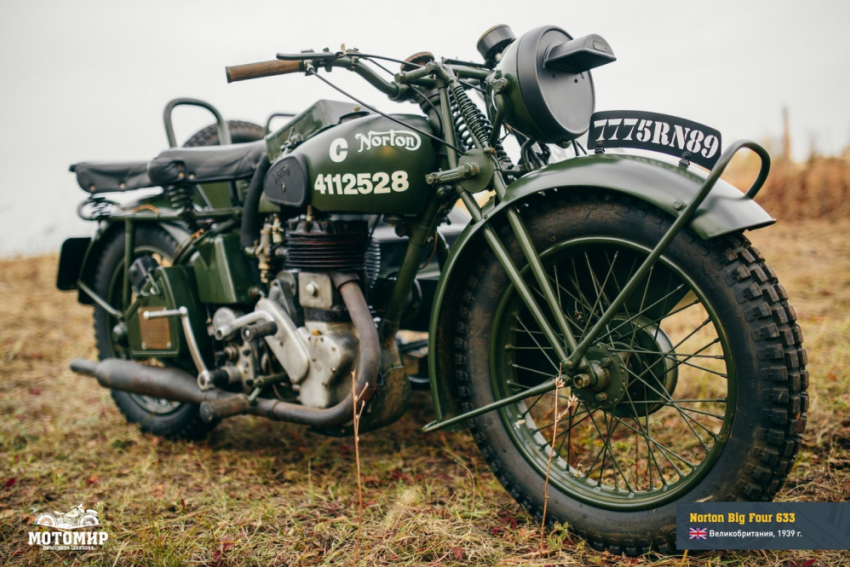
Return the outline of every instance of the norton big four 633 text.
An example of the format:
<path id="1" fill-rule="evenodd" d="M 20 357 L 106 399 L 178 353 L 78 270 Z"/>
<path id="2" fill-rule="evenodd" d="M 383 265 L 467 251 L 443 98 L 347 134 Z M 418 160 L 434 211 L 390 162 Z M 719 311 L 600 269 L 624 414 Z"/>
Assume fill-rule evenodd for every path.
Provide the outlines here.
<path id="1" fill-rule="evenodd" d="M 169 148 L 148 162 L 83 162 L 71 167 L 88 196 L 78 212 L 98 225 L 94 237 L 68 239 L 61 250 L 58 285 L 94 307 L 95 337 L 101 361 L 74 360 L 72 370 L 97 378 L 126 417 L 150 433 L 176 438 L 201 438 L 222 419 L 243 413 L 300 424 L 327 435 L 350 435 L 354 411 L 362 409 L 361 431 L 387 426 L 403 415 L 412 387 L 431 387 L 436 418 L 425 430 L 468 427 L 499 482 L 534 516 L 541 517 L 550 460 L 548 520 L 564 522 L 598 549 L 630 554 L 674 549 L 677 501 L 770 500 L 780 489 L 798 452 L 806 419 L 808 378 L 800 328 L 778 277 L 742 233 L 776 222 L 753 199 L 767 178 L 770 158 L 761 146 L 742 140 L 723 148 L 720 132 L 689 120 L 644 111 L 595 111 L 592 69 L 616 61 L 610 45 L 597 34 L 575 38 L 559 27 L 543 26 L 516 38 L 508 26 L 496 26 L 479 38 L 480 62 L 445 59 L 422 51 L 403 61 L 351 49 L 278 55 L 276 60 L 227 68 L 228 82 L 297 72 L 325 83 L 353 101 L 320 100 L 273 131 L 249 122 L 225 121 L 213 106 L 195 99 L 176 99 L 165 108 Z M 396 103 L 412 103 L 409 114 L 385 114 L 345 93 L 326 78 L 333 69 L 356 73 Z M 718 179 L 739 149 L 748 147 L 762 159 L 760 175 L 746 193 Z M 217 121 L 177 147 L 170 117 L 175 106 L 205 106 Z M 153 196 L 117 203 L 103 195 L 160 186 Z M 587 133 L 587 150 L 577 139 Z"/>

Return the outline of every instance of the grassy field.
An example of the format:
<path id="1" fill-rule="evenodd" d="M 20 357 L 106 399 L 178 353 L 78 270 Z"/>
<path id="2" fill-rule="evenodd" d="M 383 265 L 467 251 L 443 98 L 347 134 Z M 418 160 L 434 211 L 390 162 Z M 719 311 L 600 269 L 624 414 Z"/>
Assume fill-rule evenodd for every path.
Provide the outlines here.
<path id="1" fill-rule="evenodd" d="M 74 356 L 94 357 L 90 309 L 54 289 L 56 257 L 0 260 L 0 549 L 0 565 L 351 565 L 357 528 L 357 488 L 352 440 L 318 437 L 297 426 L 241 416 L 225 422 L 203 443 L 170 442 L 144 435 L 124 421 L 106 392 L 94 380 L 71 374 L 67 365 Z M 539 529 L 492 477 L 467 433 L 422 434 L 418 429 L 432 418 L 429 395 L 419 392 L 410 413 L 391 429 L 361 436 L 361 454 L 366 505 L 360 553 L 361 565 L 685 565 L 800 566 L 813 557 L 821 566 L 850 564 L 848 552 L 716 552 L 683 558 L 654 556 L 630 559 L 597 553 L 561 528 L 549 534 L 547 547 L 541 551 Z M 850 221 L 808 221 L 768 228 L 751 235 L 788 291 L 799 316 L 809 354 L 812 403 L 804 447 L 779 499 L 786 501 L 847 501 L 850 493 Z M 78 504 L 98 509 L 110 538 L 101 552 L 40 552 L 28 543 L 26 533 L 38 512 L 69 509 Z"/>

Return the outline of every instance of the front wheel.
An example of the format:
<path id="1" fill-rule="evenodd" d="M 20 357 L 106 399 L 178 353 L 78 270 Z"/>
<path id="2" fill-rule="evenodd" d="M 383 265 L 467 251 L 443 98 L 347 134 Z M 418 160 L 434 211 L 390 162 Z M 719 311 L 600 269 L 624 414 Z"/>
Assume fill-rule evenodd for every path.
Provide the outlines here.
<path id="1" fill-rule="evenodd" d="M 471 433 L 495 475 L 516 500 L 539 520 L 543 512 L 545 475 L 549 469 L 548 521 L 566 524 L 596 548 L 633 555 L 656 549 L 666 553 L 675 549 L 675 505 L 680 502 L 771 499 L 781 487 L 798 451 L 805 423 L 807 375 L 801 332 L 785 292 L 761 256 L 741 234 L 702 241 L 687 230 L 680 233 L 586 354 L 586 358 L 608 369 L 603 380 L 580 389 L 565 389 L 529 398 L 471 420 Z M 670 218 L 642 203 L 622 200 L 615 196 L 584 194 L 562 202 L 554 193 L 523 207 L 523 216 L 569 324 L 579 342 L 614 299 L 670 225 Z M 559 363 L 493 254 L 488 250 L 479 256 L 463 292 L 456 342 L 457 378 L 466 411 L 531 388 L 560 374 Z M 506 228 L 501 235 L 521 270 L 526 264 L 511 232 Z M 526 278 L 543 306 L 542 295 L 527 268 Z"/>

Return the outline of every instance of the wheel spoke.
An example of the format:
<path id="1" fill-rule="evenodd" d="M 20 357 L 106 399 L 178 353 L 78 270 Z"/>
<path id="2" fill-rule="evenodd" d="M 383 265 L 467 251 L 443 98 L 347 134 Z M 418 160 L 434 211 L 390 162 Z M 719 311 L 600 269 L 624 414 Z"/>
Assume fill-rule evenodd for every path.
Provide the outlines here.
<path id="1" fill-rule="evenodd" d="M 636 492 L 629 483 L 626 476 L 623 471 L 614 454 L 610 444 L 611 436 L 618 425 L 616 423 L 614 427 L 608 435 L 608 440 L 609 452 L 611 455 L 612 461 L 620 475 L 628 491 L 631 493 Z M 610 429 L 610 425 L 613 421 L 614 417 L 612 413 L 610 422 L 606 417 L 606 429 Z M 615 489 L 617 488 L 616 477 L 616 472 L 614 472 Z"/>
<path id="2" fill-rule="evenodd" d="M 581 285 L 574 257 L 572 257 L 571 262 L 574 278 L 572 282 L 577 292 L 580 299 L 578 301 L 584 309 L 590 307 L 591 303 L 585 296 Z M 577 339 L 579 343 L 584 336 L 585 331 L 587 328 L 587 323 Z M 588 323 L 592 318 L 593 310 L 591 309 L 587 315 Z"/>
<path id="3" fill-rule="evenodd" d="M 658 351 L 612 348 L 611 352 L 621 352 L 639 354 L 644 354 L 664 356 L 674 357 L 701 358 L 705 358 L 722 360 L 726 358 L 721 355 L 705 355 L 690 353 L 681 353 Z M 527 348 L 533 348 L 532 346 Z"/>
<path id="4" fill-rule="evenodd" d="M 537 340 L 530 332 L 529 335 L 538 347 L 543 353 L 555 370 L 559 369 L 559 366 L 555 364 L 551 357 L 546 352 L 542 350 L 540 343 Z M 526 332 L 528 332 L 527 328 L 518 315 L 515 316 L 516 319 Z"/>
<path id="5" fill-rule="evenodd" d="M 616 274 L 612 274 L 613 282 L 616 288 L 618 296 L 622 292 L 622 288 L 617 279 Z M 635 267 L 637 263 L 637 258 L 633 258 L 632 264 L 629 270 L 629 274 L 627 277 L 627 281 L 631 279 L 632 274 L 634 273 Z M 628 310 L 627 301 L 622 307 L 627 317 L 631 317 Z M 610 266 L 612 265 L 612 261 L 609 258 L 606 250 L 605 257 Z"/>
<path id="6" fill-rule="evenodd" d="M 559 292 L 562 291 L 567 295 L 576 303 L 580 303 L 584 306 L 583 302 L 576 296 L 571 293 L 563 284 L 558 283 L 558 278 L 548 278 L 555 283 L 556 283 L 559 289 Z M 542 296 L 541 292 L 535 288 L 535 291 Z"/>
<path id="7" fill-rule="evenodd" d="M 570 403 L 567 410 L 568 414 L 568 426 L 566 431 L 560 433 L 553 437 L 552 444 L 553 446 L 558 437 L 563 437 L 563 438 L 558 446 L 555 450 L 555 454 L 559 456 L 565 441 L 572 437 L 570 431 L 573 427 L 572 420 L 574 416 L 573 410 L 574 404 Z M 569 455 L 570 449 L 568 446 L 568 456 L 567 463 L 569 467 Z M 589 415 L 589 411 L 585 412 Z"/>
<path id="8" fill-rule="evenodd" d="M 526 415 L 527 416 L 540 400 L 542 400 L 544 396 L 542 396 L 542 395 L 537 397 L 537 399 L 531 404 L 532 405 L 527 407 L 526 411 L 521 414 L 520 419 L 525 419 Z"/>
<path id="9" fill-rule="evenodd" d="M 552 427 L 556 424 L 556 421 L 553 421 L 544 426 L 529 430 L 532 433 L 536 433 L 545 429 Z M 584 415 L 586 416 L 590 414 L 589 410 L 585 410 L 584 412 L 574 414 L 573 417 L 580 415 Z M 553 438 L 552 443 L 554 444 L 555 439 L 564 435 L 566 431 L 560 433 L 555 437 Z M 557 423 L 560 423 L 564 421 L 564 418 L 562 418 L 557 420 Z M 574 425 L 579 425 L 583 419 L 577 423 Z M 558 398 L 561 399 L 566 399 L 564 398 Z M 568 400 L 570 398 L 565 398 Z"/>
<path id="10" fill-rule="evenodd" d="M 692 469 L 697 468 L 686 459 L 677 454 L 675 451 L 655 440 L 654 438 L 648 437 L 648 440 L 657 447 L 665 458 L 676 471 L 680 478 L 685 476 L 682 472 L 669 458 L 668 454 L 673 456 L 685 464 Z M 637 431 L 618 417 L 612 414 L 612 418 L 623 424 L 627 428 L 633 432 Z"/>
<path id="11" fill-rule="evenodd" d="M 535 369 L 516 364 L 510 365 L 515 368 L 531 372 L 545 376 L 549 378 L 553 378 L 557 376 L 557 373 L 551 374 Z"/>
<path id="12" fill-rule="evenodd" d="M 536 404 L 546 396 L 555 397 L 555 392 L 547 392 L 537 397 L 533 403 L 520 415 L 520 419 L 524 418 L 525 416 L 529 414 Z M 516 389 L 530 389 L 530 387 L 509 380 L 505 383 L 510 387 Z M 558 399 L 560 399 L 569 401 L 571 397 L 558 396 Z"/>
<path id="13" fill-rule="evenodd" d="M 692 367 L 703 371 L 712 374 L 716 375 L 725 379 L 728 378 L 726 374 L 697 365 L 689 362 L 687 357 L 685 360 L 679 360 L 674 357 L 665 354 L 664 358 L 675 361 L 680 365 L 684 365 Z"/>
<path id="14" fill-rule="evenodd" d="M 577 331 L 581 332 L 582 327 L 575 322 L 572 318 L 567 315 L 569 314 L 564 313 L 562 308 L 562 313 L 564 314 L 565 318 L 569 323 L 573 325 Z M 540 291 L 538 287 L 534 287 L 533 290 L 536 295 L 540 298 L 545 300 L 544 294 Z M 563 341 L 563 336 L 556 332 L 556 335 Z"/>
<path id="15" fill-rule="evenodd" d="M 606 426 L 606 434 L 604 436 L 593 418 L 590 419 L 598 434 L 603 440 L 603 450 L 607 450 L 611 457 L 613 469 L 615 489 L 618 489 L 616 477 L 616 471 L 619 471 L 631 493 L 632 491 L 622 473 L 610 445 L 610 439 L 615 431 L 618 424 L 616 424 L 612 430 L 605 412 L 601 413 Z M 603 453 L 597 486 L 601 486 L 602 478 L 604 474 L 606 457 Z M 592 470 L 592 466 L 588 473 L 588 478 Z"/>
<path id="16" fill-rule="evenodd" d="M 538 396 L 535 400 L 531 405 L 527 407 L 526 411 L 520 415 L 520 419 L 525 418 L 537 404 L 541 400 L 548 396 L 554 396 L 554 394 L 550 392 L 546 393 Z M 527 389 L 527 387 L 514 383 L 509 383 L 509 385 L 515 388 L 518 387 L 522 387 Z M 565 399 L 563 398 L 559 396 L 560 399 Z"/>
<path id="17" fill-rule="evenodd" d="M 670 350 L 674 350 L 680 346 L 710 322 L 710 317 L 701 324 L 675 345 Z M 638 378 L 640 378 L 646 374 L 661 361 L 665 359 L 660 358 L 643 370 Z M 698 350 L 697 353 L 701 352 L 709 347 L 713 344 L 719 341 L 719 339 L 715 339 L 715 341 Z M 676 364 L 675 368 L 683 363 L 684 361 L 675 360 Z"/>
<path id="18" fill-rule="evenodd" d="M 601 302 L 604 297 L 610 306 L 610 302 L 605 295 L 604 290 L 608 283 L 609 279 L 613 272 L 613 265 L 617 258 L 619 251 L 614 254 L 614 259 L 609 265 L 609 269 L 604 282 L 601 286 L 598 283 L 598 279 L 592 267 L 587 253 L 584 254 L 593 285 L 597 296 L 596 303 L 595 303 L 582 334 L 585 334 L 592 320 L 592 316 L 596 309 L 596 305 L 600 305 L 600 317 L 603 315 L 606 308 Z M 610 325 L 606 324 L 605 328 L 607 332 L 603 340 L 606 336 L 613 347 L 614 343 Z"/>
<path id="19" fill-rule="evenodd" d="M 646 438 L 645 436 L 648 451 L 651 452 L 651 445 L 650 441 L 651 437 L 650 428 L 649 417 L 648 413 L 645 417 L 646 423 L 644 429 L 646 433 Z M 667 481 L 662 472 L 654 453 L 652 453 L 653 459 L 656 465 L 661 483 L 663 488 L 667 488 Z M 651 477 L 651 467 L 650 470 L 650 483 L 652 486 Z"/>
<path id="20" fill-rule="evenodd" d="M 631 374 L 648 388 L 665 399 L 666 403 L 661 405 L 672 407 L 681 415 L 683 419 L 689 418 L 699 425 L 717 439 L 716 435 L 708 429 L 702 424 L 693 418 L 681 412 L 686 411 L 702 413 L 720 419 L 724 419 L 726 417 L 718 416 L 690 408 L 682 408 L 677 405 L 676 401 L 672 399 L 665 390 L 659 391 L 641 377 L 626 367 L 627 372 Z"/>
<path id="21" fill-rule="evenodd" d="M 650 459 L 655 463 L 658 473 L 664 484 L 666 487 L 666 481 L 656 459 L 650 443 L 650 438 L 648 430 L 649 425 L 648 420 L 649 416 L 646 414 L 647 424 L 646 428 L 643 428 L 640 423 L 636 409 L 628 389 L 626 389 L 626 395 L 631 407 L 633 414 L 633 419 L 638 427 L 647 445 L 648 456 L 647 460 L 650 477 L 649 483 L 652 488 L 652 472 Z"/>
<path id="22" fill-rule="evenodd" d="M 683 419 L 690 430 L 702 446 L 707 455 L 710 449 L 689 422 L 688 420 L 683 418 Z M 686 416 L 680 411 L 679 413 L 683 416 Z"/>
<path id="23" fill-rule="evenodd" d="M 684 284 L 680 284 L 678 287 L 673 290 L 644 309 L 635 314 L 631 317 L 623 321 L 616 327 L 609 332 L 615 332 L 632 321 L 636 319 L 642 315 L 642 314 L 656 306 L 659 303 L 666 300 L 669 297 L 681 290 L 684 286 Z M 645 326 L 640 327 L 641 329 L 648 325 L 643 325 Z"/>
<path id="24" fill-rule="evenodd" d="M 676 399 L 675 402 L 678 403 L 725 403 L 727 400 L 724 398 L 716 398 L 714 399 Z M 655 404 L 659 402 L 655 401 L 649 401 L 639 400 L 637 401 L 632 401 L 631 404 Z M 686 407 L 681 409 L 687 409 Z"/>
<path id="25" fill-rule="evenodd" d="M 721 420 L 725 419 L 725 415 L 712 414 L 712 413 L 697 409 L 696 408 L 680 407 L 680 410 L 707 416 L 717 419 Z M 679 399 L 675 401 L 679 404 Z"/>
<path id="26" fill-rule="evenodd" d="M 586 334 L 588 328 L 591 322 L 597 306 L 599 305 L 604 295 L 604 290 L 608 282 L 613 270 L 613 262 L 616 262 L 618 252 L 617 252 L 611 265 L 604 281 L 600 286 L 598 282 L 598 279 L 591 265 L 588 254 L 585 251 L 584 255 L 594 290 L 597 296 L 586 323 L 584 330 L 582 331 L 582 335 Z M 604 313 L 604 307 L 600 310 Z M 600 318 L 602 314 L 600 313 Z"/>
<path id="27" fill-rule="evenodd" d="M 591 473 L 595 467 L 596 463 L 603 454 L 605 450 L 605 446 L 603 444 L 587 471 L 586 475 L 589 479 Z M 591 421 L 598 432 L 598 425 L 597 427 L 593 417 L 595 410 L 590 416 Z M 603 458 L 603 468 L 604 466 L 604 456 Z"/>
<path id="28" fill-rule="evenodd" d="M 652 474 L 652 464 L 655 464 L 655 467 L 658 472 L 659 479 L 662 484 L 662 487 L 667 487 L 667 481 L 663 474 L 663 473 L 653 450 L 652 451 L 651 437 L 649 433 L 649 419 L 647 414 L 646 419 L 646 427 L 641 427 L 639 418 L 632 418 L 639 427 L 647 447 L 647 466 L 649 474 L 649 489 L 651 490 L 654 486 Z"/>
<path id="29" fill-rule="evenodd" d="M 649 291 L 650 283 L 653 274 L 654 266 L 652 266 L 649 271 L 644 291 L 638 311 L 638 313 L 642 313 L 644 310 L 644 308 L 646 297 Z M 629 342 L 629 349 L 633 348 L 638 329 L 636 326 L 633 330 L 632 335 Z"/>
<path id="30" fill-rule="evenodd" d="M 691 307 L 700 303 L 700 300 L 695 300 L 685 305 L 680 308 L 670 312 L 654 320 L 645 323 L 638 327 L 638 330 L 641 330 L 645 328 L 653 325 L 660 326 L 661 321 L 677 314 L 681 313 Z M 651 309 L 653 306 L 648 307 Z M 675 293 L 678 290 L 674 290 Z"/>

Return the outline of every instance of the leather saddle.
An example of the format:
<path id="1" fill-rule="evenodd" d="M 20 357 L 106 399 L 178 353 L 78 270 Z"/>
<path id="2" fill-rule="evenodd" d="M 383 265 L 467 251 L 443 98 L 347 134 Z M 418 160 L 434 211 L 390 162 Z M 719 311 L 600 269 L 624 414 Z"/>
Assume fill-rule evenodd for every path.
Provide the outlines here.
<path id="1" fill-rule="evenodd" d="M 99 193 L 127 191 L 156 186 L 167 186 L 189 183 L 232 181 L 251 177 L 265 153 L 265 142 L 261 140 L 252 143 L 205 147 L 171 148 L 164 151 L 151 161 L 125 162 L 83 162 L 72 165 L 69 170 L 76 174 L 78 183 L 82 189 L 93 194 Z"/>

